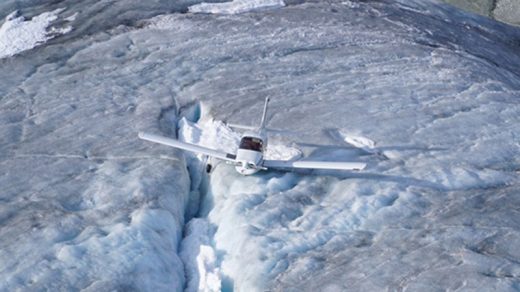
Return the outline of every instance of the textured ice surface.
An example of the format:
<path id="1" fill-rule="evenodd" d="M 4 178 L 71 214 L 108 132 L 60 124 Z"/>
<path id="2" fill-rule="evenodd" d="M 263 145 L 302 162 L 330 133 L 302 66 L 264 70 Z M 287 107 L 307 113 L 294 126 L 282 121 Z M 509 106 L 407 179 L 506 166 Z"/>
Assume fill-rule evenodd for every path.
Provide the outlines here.
<path id="1" fill-rule="evenodd" d="M 124 57 L 124 52 L 107 55 L 103 53 L 124 44 L 132 46 L 128 39 L 109 38 L 103 33 L 73 41 L 66 41 L 58 37 L 29 52 L 0 60 L 0 162 L 0 269 L 1 277 L 0 290 L 73 290 L 100 291 L 127 290 L 181 290 L 185 282 L 183 265 L 177 253 L 183 229 L 185 212 L 188 205 L 190 182 L 183 159 L 169 149 L 158 149 L 137 140 L 135 134 L 137 130 L 158 131 L 171 134 L 175 119 L 175 103 L 168 89 L 152 77 L 131 69 L 142 55 L 137 52 L 132 56 Z M 69 10 L 61 13 L 67 17 L 74 14 Z M 131 61 L 124 70 L 122 60 Z"/>
<path id="2" fill-rule="evenodd" d="M 463 13 L 434 1 L 340 1 L 289 3 L 283 8 L 232 15 L 176 13 L 189 5 L 180 3 L 122 1 L 111 5 L 85 1 L 62 12 L 65 19 L 82 9 L 71 25 L 76 29 L 26 53 L 0 60 L 0 275 L 0 290 L 178 290 L 217 289 L 242 291 L 393 290 L 518 290 L 520 273 L 518 197 L 520 89 L 519 30 L 484 18 Z M 136 140 L 136 132 L 144 130 L 174 137 L 177 122 L 180 136 L 203 145 L 232 147 L 237 136 L 220 121 L 257 125 L 265 96 L 272 96 L 268 125 L 274 129 L 269 145 L 287 145 L 276 150 L 281 156 L 303 155 L 326 160 L 361 159 L 370 165 L 361 173 L 323 172 L 302 173 L 266 172 L 250 177 L 241 177 L 229 164 L 216 163 L 212 175 L 204 176 L 201 161 L 173 149 Z M 28 7 L 22 12 L 37 15 L 57 7 Z"/>
<path id="3" fill-rule="evenodd" d="M 17 98 L 7 97 L 2 100 L 1 153 L 1 239 L 0 257 L 2 276 L 0 290 L 69 290 L 84 289 L 88 291 L 125 290 L 181 289 L 185 282 L 182 264 L 175 252 L 181 237 L 188 197 L 189 179 L 183 162 L 170 152 L 149 148 L 135 139 L 135 130 L 157 128 L 156 119 L 161 116 L 161 108 L 172 101 L 166 96 L 161 106 L 161 95 L 147 94 L 159 98 L 152 103 L 142 100 L 136 105 L 137 100 L 144 97 L 137 94 L 128 99 L 112 91 L 113 95 L 106 95 L 107 87 L 89 90 L 82 86 L 77 87 L 64 85 L 80 80 L 84 83 L 98 82 L 99 75 L 63 74 L 63 68 L 33 74 L 34 81 L 27 80 L 21 87 L 24 93 Z M 52 84 L 43 80 L 56 80 Z"/>
<path id="4" fill-rule="evenodd" d="M 215 249 L 221 256 L 222 287 L 241 291 L 286 290 L 371 290 L 408 288 L 413 290 L 469 288 L 514 290 L 518 288 L 517 274 L 518 266 L 505 245 L 490 253 L 480 248 L 518 237 L 516 209 L 504 207 L 502 199 L 516 201 L 518 159 L 514 153 L 519 151 L 516 132 L 518 127 L 519 70 L 509 62 L 518 63 L 518 46 L 509 42 L 518 37 L 518 31 L 476 17 L 472 18 L 441 5 L 403 2 L 396 10 L 382 4 L 348 3 L 328 6 L 305 4 L 274 12 L 249 27 L 243 15 L 232 29 L 220 17 L 219 27 L 233 51 L 225 58 L 220 51 L 204 53 L 225 59 L 204 73 L 203 77 L 185 89 L 181 96 L 201 95 L 211 102 L 214 116 L 234 122 L 254 124 L 261 109 L 263 95 L 272 95 L 272 104 L 269 125 L 303 134 L 283 139 L 301 146 L 308 155 L 335 160 L 364 155 L 371 165 L 366 172 L 355 174 L 328 173 L 333 177 L 311 176 L 272 172 L 244 178 L 223 163 L 217 166 L 210 178 L 208 193 L 200 214 L 215 226 Z M 248 30 L 255 31 L 255 38 L 249 37 Z"/>

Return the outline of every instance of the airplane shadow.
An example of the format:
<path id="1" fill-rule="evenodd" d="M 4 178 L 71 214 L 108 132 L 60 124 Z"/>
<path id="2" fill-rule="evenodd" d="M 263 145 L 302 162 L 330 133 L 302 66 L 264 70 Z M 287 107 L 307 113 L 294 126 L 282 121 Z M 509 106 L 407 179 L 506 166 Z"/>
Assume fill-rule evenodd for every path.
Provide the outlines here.
<path id="1" fill-rule="evenodd" d="M 404 185 L 408 187 L 413 186 L 422 188 L 426 188 L 439 191 L 445 191 L 446 187 L 441 184 L 417 178 L 401 176 L 393 175 L 387 175 L 374 173 L 364 172 L 352 172 L 347 174 L 338 172 L 328 174 L 341 179 L 357 179 L 370 181 L 385 182 L 390 182 Z"/>
<path id="2" fill-rule="evenodd" d="M 339 149 L 348 150 L 357 150 L 368 155 L 370 154 L 383 153 L 386 151 L 417 151 L 424 152 L 445 151 L 449 150 L 448 148 L 436 147 L 430 147 L 413 145 L 393 146 L 386 146 L 370 148 L 362 148 L 356 147 L 347 143 L 343 141 L 344 145 L 328 145 L 298 142 L 294 144 L 301 147 L 316 148 L 315 152 L 316 151 L 320 151 L 341 150 Z"/>
<path id="3" fill-rule="evenodd" d="M 396 152 L 416 152 L 420 153 L 440 151 L 447 151 L 450 149 L 439 147 L 430 147 L 422 145 L 404 145 L 373 147 L 357 147 L 346 142 L 343 136 L 338 129 L 331 128 L 323 130 L 329 137 L 339 145 L 331 145 L 299 142 L 295 143 L 296 146 L 304 148 L 310 148 L 310 154 L 302 159 L 328 161 L 342 161 L 363 162 L 368 163 L 368 167 L 377 165 L 377 161 L 390 161 L 393 159 L 386 156 L 385 152 L 389 151 Z M 358 172 L 354 171 L 322 170 L 298 170 L 294 172 L 309 175 L 324 175 L 336 177 L 340 179 L 359 179 L 390 182 L 402 184 L 409 186 L 414 186 L 442 191 L 446 189 L 442 184 L 437 183 L 417 178 L 394 175 L 387 175 L 371 172 L 366 169 Z"/>
<path id="4" fill-rule="evenodd" d="M 417 178 L 394 175 L 388 175 L 362 171 L 358 172 L 350 171 L 326 170 L 293 169 L 290 171 L 297 175 L 308 176 L 325 176 L 334 177 L 341 180 L 345 180 L 352 179 L 369 181 L 386 182 L 394 183 L 403 185 L 410 188 L 411 186 L 439 191 L 445 191 L 448 189 L 441 184 Z M 275 176 L 281 176 L 287 171 L 281 170 L 270 170 L 270 172 L 275 173 Z"/>

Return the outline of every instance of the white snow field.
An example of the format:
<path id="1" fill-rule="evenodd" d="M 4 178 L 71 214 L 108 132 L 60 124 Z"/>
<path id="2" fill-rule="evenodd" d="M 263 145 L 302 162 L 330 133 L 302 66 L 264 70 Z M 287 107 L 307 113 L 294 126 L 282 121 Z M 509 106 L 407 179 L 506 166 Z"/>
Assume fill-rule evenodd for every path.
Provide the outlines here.
<path id="1" fill-rule="evenodd" d="M 59 13 L 65 10 L 62 8 L 36 16 L 27 22 L 23 16 L 19 17 L 16 17 L 18 11 L 16 11 L 7 16 L 4 22 L 0 28 L 0 59 L 14 55 L 33 48 L 44 43 L 48 40 L 57 36 L 71 31 L 72 27 L 68 26 L 60 28 L 56 27 L 49 27 L 53 21 L 57 21 Z M 65 21 L 71 21 L 75 18 L 70 18 Z"/>
<path id="2" fill-rule="evenodd" d="M 262 9 L 277 8 L 282 7 L 286 4 L 281 0 L 234 0 L 229 2 L 217 3 L 207 3 L 205 2 L 190 6 L 188 11 L 195 13 L 202 13 L 225 14 L 234 14 L 248 12 Z"/>
<path id="3" fill-rule="evenodd" d="M 461 11 L 436 1 L 284 1 L 286 6 L 233 13 L 185 13 L 196 1 L 140 3 L 128 0 L 112 5 L 94 1 L 60 2 L 64 19 L 79 13 L 70 23 L 75 29 L 20 54 L 0 59 L 0 290 L 103 291 L 369 291 L 390 290 L 429 291 L 447 290 L 516 291 L 520 289 L 520 42 L 520 29 Z M 265 96 L 272 97 L 267 121 L 271 131 L 268 156 L 287 159 L 308 156 L 321 160 L 364 161 L 369 166 L 362 172 L 312 171 L 289 172 L 267 171 L 248 177 L 240 176 L 231 165 L 214 161 L 211 175 L 204 174 L 204 158 L 136 139 L 138 130 L 152 132 L 227 151 L 233 150 L 239 135 L 222 122 L 257 125 Z M 29 18 L 60 7 L 23 3 L 20 15 Z M 2 19 L 16 9 L 14 2 L 2 3 Z"/>

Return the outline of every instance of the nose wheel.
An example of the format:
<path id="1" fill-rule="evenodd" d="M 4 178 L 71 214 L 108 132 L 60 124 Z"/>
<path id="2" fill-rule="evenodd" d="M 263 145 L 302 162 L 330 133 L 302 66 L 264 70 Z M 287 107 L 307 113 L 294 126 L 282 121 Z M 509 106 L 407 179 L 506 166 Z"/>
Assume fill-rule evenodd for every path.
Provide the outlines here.
<path id="1" fill-rule="evenodd" d="M 212 169 L 212 166 L 209 162 L 206 166 L 206 173 L 210 174 L 208 173 L 210 173 Z"/>

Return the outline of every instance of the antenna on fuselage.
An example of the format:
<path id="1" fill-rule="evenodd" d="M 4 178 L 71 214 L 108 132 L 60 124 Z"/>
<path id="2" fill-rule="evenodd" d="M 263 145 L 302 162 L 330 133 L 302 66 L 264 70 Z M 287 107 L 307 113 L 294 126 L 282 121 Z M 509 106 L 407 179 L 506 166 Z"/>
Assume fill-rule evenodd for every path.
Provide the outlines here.
<path id="1" fill-rule="evenodd" d="M 265 128 L 266 118 L 268 104 L 270 100 L 270 97 L 266 97 L 264 107 L 261 121 L 260 125 L 260 129 L 264 129 Z"/>

